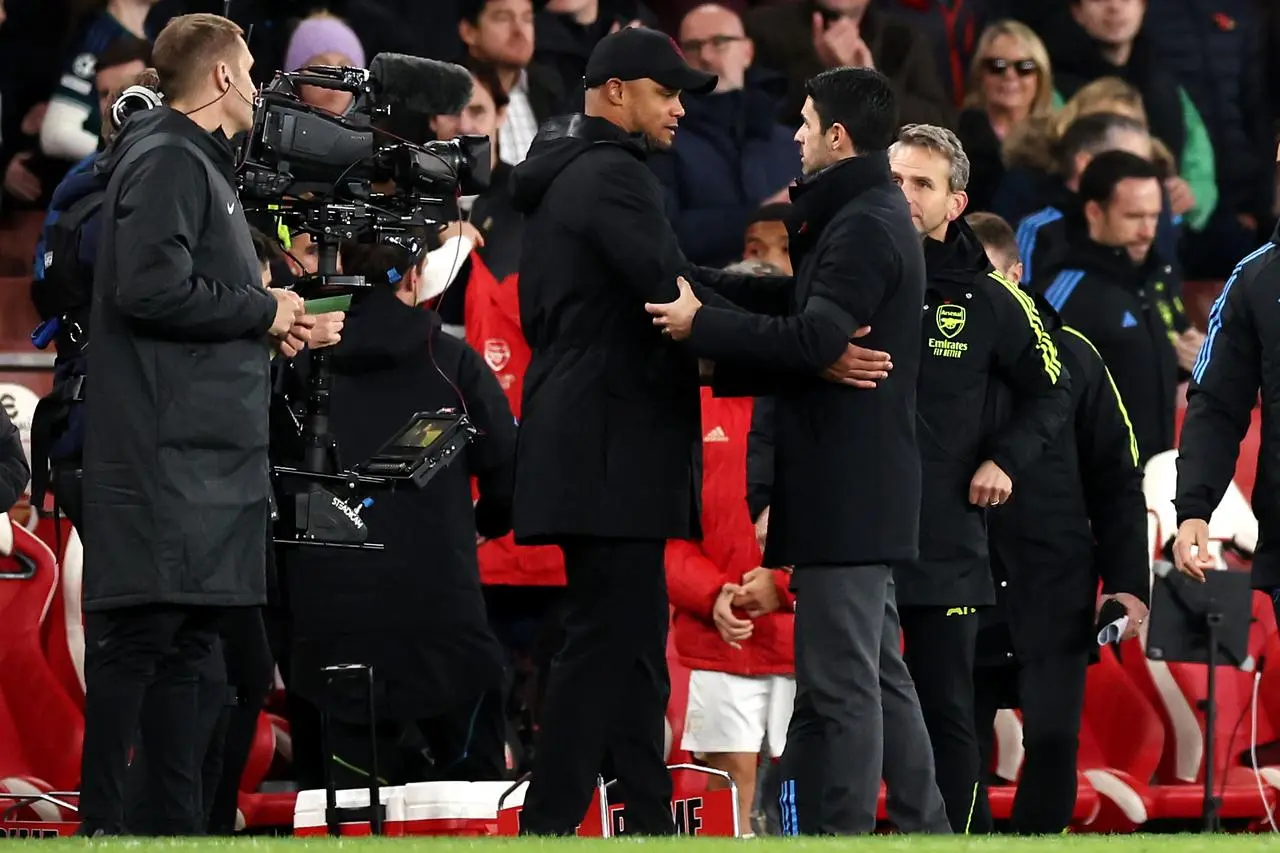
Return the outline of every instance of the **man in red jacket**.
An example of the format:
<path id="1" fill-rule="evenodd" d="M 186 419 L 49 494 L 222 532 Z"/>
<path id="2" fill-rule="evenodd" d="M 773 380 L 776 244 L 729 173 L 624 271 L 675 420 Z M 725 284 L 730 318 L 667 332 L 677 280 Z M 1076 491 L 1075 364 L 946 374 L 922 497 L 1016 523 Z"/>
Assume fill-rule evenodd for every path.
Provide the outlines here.
<path id="1" fill-rule="evenodd" d="M 761 553 L 746 502 L 746 449 L 753 405 L 752 398 L 717 398 L 703 388 L 701 402 L 703 438 L 702 541 L 669 540 L 665 557 L 668 592 L 674 611 L 674 643 L 681 662 L 691 670 L 688 706 L 681 748 L 692 752 L 711 767 L 727 772 L 737 785 L 741 827 L 748 833 L 760 752 L 775 758 L 782 754 L 795 695 L 794 668 L 794 617 L 790 607 L 776 608 L 789 599 L 787 573 L 760 568 Z M 755 619 L 733 605 L 747 598 L 771 602 L 775 611 Z"/>

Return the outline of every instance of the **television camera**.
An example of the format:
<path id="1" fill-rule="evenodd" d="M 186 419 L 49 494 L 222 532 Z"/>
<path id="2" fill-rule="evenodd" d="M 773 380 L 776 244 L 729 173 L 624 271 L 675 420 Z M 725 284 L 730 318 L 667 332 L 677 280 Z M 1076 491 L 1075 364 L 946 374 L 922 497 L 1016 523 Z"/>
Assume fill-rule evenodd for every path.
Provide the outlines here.
<path id="1" fill-rule="evenodd" d="M 299 280 L 293 288 L 306 300 L 309 313 L 344 310 L 370 286 L 363 277 L 338 274 L 338 248 L 341 241 L 400 243 L 414 253 L 421 250 L 412 234 L 456 209 L 458 195 L 478 193 L 488 185 L 491 161 L 488 137 L 470 137 L 416 144 L 395 136 L 385 127 L 393 116 L 425 117 L 460 112 L 470 99 L 472 79 L 461 66 L 394 54 L 378 54 L 367 69 L 316 66 L 278 75 L 258 94 L 253 125 L 245 139 L 237 172 L 241 200 L 248 214 L 263 213 L 278 227 L 309 234 L 318 248 L 318 273 Z M 302 449 L 300 467 L 273 467 L 279 519 L 277 545 L 375 549 L 359 512 L 373 503 L 369 491 L 422 486 L 447 465 L 477 432 L 465 415 L 452 410 L 417 414 L 371 458 L 347 470 L 341 465 L 336 440 L 328 433 L 331 380 L 329 350 L 312 350 L 306 369 L 305 400 L 284 400 Z M 340 116 L 307 104 L 302 96 L 308 86 L 350 93 L 352 105 Z"/>

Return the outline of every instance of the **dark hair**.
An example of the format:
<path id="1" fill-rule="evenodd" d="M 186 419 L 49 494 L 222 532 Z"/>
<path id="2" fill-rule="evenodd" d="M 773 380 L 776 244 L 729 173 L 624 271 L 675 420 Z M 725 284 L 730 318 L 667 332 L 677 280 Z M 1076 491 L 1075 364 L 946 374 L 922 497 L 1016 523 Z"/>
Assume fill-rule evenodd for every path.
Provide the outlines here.
<path id="1" fill-rule="evenodd" d="M 1055 153 L 1061 175 L 1065 177 L 1073 177 L 1074 163 L 1076 156 L 1082 153 L 1096 153 L 1112 147 L 1115 136 L 1119 133 L 1128 132 L 1146 135 L 1149 131 L 1141 122 L 1129 116 L 1112 113 L 1095 113 L 1078 118 L 1069 125 L 1056 145 Z"/>
<path id="2" fill-rule="evenodd" d="M 392 243 L 357 243 L 348 241 L 341 244 L 340 251 L 344 274 L 364 276 L 367 281 L 397 286 L 406 273 L 423 257 L 422 252 L 415 254 L 403 245 Z M 412 228 L 401 236 L 405 239 L 415 239 L 421 247 L 426 245 L 426 229 Z"/>
<path id="3" fill-rule="evenodd" d="M 1152 180 L 1159 181 L 1163 174 L 1157 165 L 1146 159 L 1123 150 L 1109 150 L 1101 153 L 1092 158 L 1081 177 L 1078 195 L 1081 204 L 1093 201 L 1105 206 L 1111 199 L 1118 184 L 1125 179 Z"/>
<path id="4" fill-rule="evenodd" d="M 149 42 L 129 34 L 115 39 L 97 56 L 95 70 L 99 71 L 128 64 L 134 62 L 140 62 L 147 67 L 151 61 L 151 46 Z"/>
<path id="5" fill-rule="evenodd" d="M 266 267 L 280 255 L 280 246 L 265 234 L 256 228 L 251 227 L 250 231 L 256 255 L 260 266 Z"/>
<path id="6" fill-rule="evenodd" d="M 1007 221 L 997 214 L 986 212 L 975 212 L 965 217 L 966 222 L 984 247 L 999 253 L 1013 263 L 1021 260 L 1020 254 L 1014 231 Z"/>
<path id="7" fill-rule="evenodd" d="M 496 69 L 492 64 L 475 58 L 469 55 L 458 63 L 470 72 L 475 80 L 487 90 L 494 102 L 496 110 L 503 110 L 511 100 L 502 85 Z"/>
<path id="8" fill-rule="evenodd" d="M 753 212 L 747 221 L 748 226 L 760 222 L 766 222 L 785 221 L 789 216 L 792 210 L 792 204 L 783 202 L 775 202 L 760 207 Z"/>
<path id="9" fill-rule="evenodd" d="M 841 67 L 826 70 L 811 78 L 805 84 L 806 95 L 812 99 L 823 131 L 839 123 L 850 136 L 856 151 L 861 154 L 886 151 L 895 139 L 898 127 L 898 106 L 889 80 L 876 70 L 864 68 Z"/>
<path id="10" fill-rule="evenodd" d="M 478 25 L 479 20 L 490 0 L 458 0 L 457 6 L 458 10 L 459 21 L 465 21 L 474 26 Z M 543 4 L 536 0 L 533 4 L 536 9 Z"/>

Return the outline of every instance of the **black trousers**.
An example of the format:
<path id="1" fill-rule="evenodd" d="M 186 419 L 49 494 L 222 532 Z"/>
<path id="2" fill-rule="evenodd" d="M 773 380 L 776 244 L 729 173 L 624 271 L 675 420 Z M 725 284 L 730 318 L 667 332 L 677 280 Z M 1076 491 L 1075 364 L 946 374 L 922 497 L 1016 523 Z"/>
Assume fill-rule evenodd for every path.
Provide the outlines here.
<path id="1" fill-rule="evenodd" d="M 157 782 L 157 799 L 152 804 L 154 832 L 167 835 L 198 834 L 202 829 L 200 774 L 206 741 L 200 717 L 200 677 L 215 649 L 219 609 L 151 605 L 87 613 L 85 674 L 86 680 L 85 723 L 80 806 L 83 832 L 124 833 L 125 782 L 130 754 L 146 703 L 150 724 L 141 727 L 141 741 L 150 759 L 150 770 Z"/>
<path id="2" fill-rule="evenodd" d="M 505 777 L 505 723 L 502 691 L 491 689 L 445 713 L 411 722 L 383 721 L 378 724 L 378 773 L 380 784 L 401 784 L 423 781 L 496 781 Z M 329 730 L 332 781 L 338 789 L 367 787 L 372 766 L 370 725 L 334 719 Z M 289 710 L 294 749 L 294 772 L 300 789 L 321 789 L 325 783 L 321 731 L 322 719 L 318 709 L 301 696 L 290 695 Z"/>
<path id="3" fill-rule="evenodd" d="M 669 614 L 663 561 L 665 541 L 582 539 L 564 544 L 567 588 L 564 644 L 552 663 L 536 747 L 533 773 L 522 816 L 523 834 L 572 835 L 587 812 L 598 774 L 612 769 L 620 784 L 611 790 L 611 798 L 625 802 L 623 833 L 657 835 L 674 834 L 670 803 L 672 785 L 664 757 L 664 719 L 671 686 L 665 658 Z"/>
<path id="4" fill-rule="evenodd" d="M 979 746 L 975 729 L 973 677 L 979 619 L 976 607 L 901 607 L 900 615 L 905 641 L 904 658 L 916 688 L 932 748 L 938 784 L 945 802 L 948 820 L 954 833 L 989 833 L 990 827 L 976 807 L 981 775 Z"/>
<path id="5" fill-rule="evenodd" d="M 1004 667 L 980 667 L 976 674 L 976 714 L 984 767 L 989 766 L 994 749 L 993 725 L 998 708 L 1017 707 L 1022 711 L 1024 759 L 1009 828 L 1019 834 L 1059 834 L 1070 824 L 1076 798 L 1078 735 L 1082 717 L 1088 656 L 1081 653 L 1046 657 Z M 989 818 L 990 812 L 985 785 L 981 788 L 979 807 Z"/>
<path id="6" fill-rule="evenodd" d="M 240 780 L 248 760 L 256 732 L 259 717 L 273 684 L 274 664 L 263 617 L 263 609 L 259 607 L 238 607 L 225 610 L 220 623 L 220 637 L 227 681 L 234 694 L 229 704 L 223 704 L 220 718 L 215 726 L 206 760 L 207 773 L 217 781 L 205 791 L 205 808 L 210 834 L 234 834 Z M 218 773 L 212 775 L 215 763 Z"/>

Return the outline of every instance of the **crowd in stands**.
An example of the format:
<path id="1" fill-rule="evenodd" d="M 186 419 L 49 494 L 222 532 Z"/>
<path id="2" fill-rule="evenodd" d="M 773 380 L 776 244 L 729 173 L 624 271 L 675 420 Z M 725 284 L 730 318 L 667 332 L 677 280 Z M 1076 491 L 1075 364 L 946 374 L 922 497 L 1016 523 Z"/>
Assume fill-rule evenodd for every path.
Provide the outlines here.
<path id="1" fill-rule="evenodd" d="M 618 27 L 643 26 L 664 29 L 695 67 L 719 75 L 715 92 L 683 98 L 685 112 L 672 151 L 650 157 L 682 250 L 697 265 L 790 273 L 785 222 L 801 159 L 794 141 L 806 80 L 827 67 L 870 66 L 887 75 L 899 96 L 902 123 L 928 123 L 954 129 L 969 156 L 968 211 L 999 214 L 1017 233 L 1006 269 L 1095 342 L 1111 370 L 1133 423 L 1142 462 L 1174 447 L 1179 385 L 1189 376 L 1205 338 L 1204 310 L 1183 283 L 1226 280 L 1239 260 L 1271 238 L 1276 222 L 1276 175 L 1280 6 L 1259 0 L 671 0 L 245 0 L 230 3 L 230 15 L 246 26 L 257 82 L 311 65 L 365 66 L 376 54 L 389 51 L 459 62 L 474 76 L 474 95 L 462 112 L 395 129 L 411 142 L 481 133 L 496 140 L 491 188 L 461 200 L 462 220 L 443 226 L 428 256 L 419 302 L 440 313 L 445 329 L 468 341 L 497 375 L 518 419 L 528 348 L 521 336 L 517 300 L 522 220 L 511 204 L 506 179 L 526 155 L 541 122 L 581 108 L 583 71 L 592 46 Z M 781 754 L 794 687 L 784 573 L 762 570 L 759 535 L 769 511 L 750 491 L 745 450 L 753 413 L 750 399 L 715 399 L 704 390 L 703 542 L 671 542 L 667 554 L 675 652 L 683 666 L 761 678 L 762 689 L 740 697 L 754 743 L 731 743 L 717 735 L 710 707 L 688 716 L 684 745 L 738 781 L 745 817 L 751 814 L 759 753 Z M 0 2 L 0 274 L 8 287 L 30 271 L 36 235 L 59 182 L 88 163 L 100 147 L 108 99 L 150 64 L 149 42 L 173 14 L 223 10 L 223 4 L 198 0 L 53 0 Z M 478 544 L 480 570 L 495 631 L 504 644 L 535 663 L 512 704 L 535 713 L 565 570 L 557 549 L 516 546 L 510 536 Z M 307 236 L 299 233 L 272 263 L 276 283 L 316 269 Z M 335 114 L 349 108 L 347 93 L 303 87 L 302 98 Z"/>

